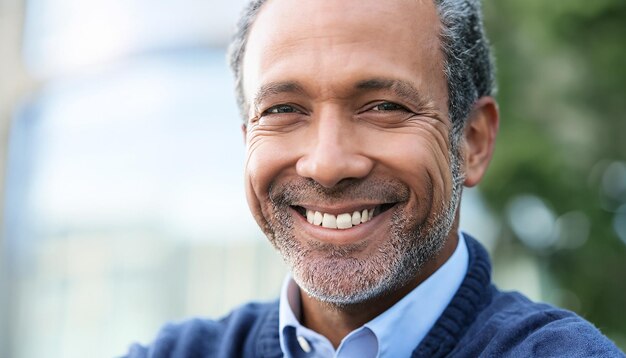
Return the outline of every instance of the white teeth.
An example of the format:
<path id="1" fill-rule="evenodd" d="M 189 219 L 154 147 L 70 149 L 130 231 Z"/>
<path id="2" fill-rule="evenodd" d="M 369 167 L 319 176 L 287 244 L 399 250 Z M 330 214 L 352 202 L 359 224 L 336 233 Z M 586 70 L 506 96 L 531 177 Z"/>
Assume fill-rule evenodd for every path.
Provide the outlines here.
<path id="1" fill-rule="evenodd" d="M 322 224 L 323 218 L 323 214 L 317 211 L 314 214 L 314 220 L 313 224 L 318 226 Z"/>
<path id="2" fill-rule="evenodd" d="M 361 214 L 361 223 L 364 223 L 368 221 L 369 219 L 369 213 L 367 209 L 365 210 L 363 210 Z"/>
<path id="3" fill-rule="evenodd" d="M 337 220 L 335 216 L 331 214 L 326 214 L 326 212 L 323 216 L 322 227 L 334 229 L 338 228 L 337 227 Z"/>
<path id="4" fill-rule="evenodd" d="M 344 213 L 346 214 L 341 214 L 337 216 L 336 223 L 338 229 L 347 229 L 352 227 L 352 216 L 348 213 Z"/>
<path id="5" fill-rule="evenodd" d="M 355 211 L 351 214 L 347 213 L 340 214 L 336 216 L 335 215 L 312 210 L 306 210 L 306 216 L 307 222 L 314 225 L 332 229 L 348 229 L 352 227 L 368 221 L 373 218 L 374 208 L 370 209 L 365 209 L 361 211 Z"/>

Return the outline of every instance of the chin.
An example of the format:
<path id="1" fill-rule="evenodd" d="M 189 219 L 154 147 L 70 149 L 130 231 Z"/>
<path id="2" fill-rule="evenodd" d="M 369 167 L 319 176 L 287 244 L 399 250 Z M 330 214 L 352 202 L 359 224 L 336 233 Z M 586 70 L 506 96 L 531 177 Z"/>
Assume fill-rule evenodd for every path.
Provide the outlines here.
<path id="1" fill-rule="evenodd" d="M 433 221 L 428 230 L 422 225 L 409 225 L 404 215 L 396 214 L 392 220 L 394 230 L 390 230 L 388 238 L 368 244 L 373 246 L 358 245 L 344 246 L 311 244 L 298 242 L 293 235 L 276 235 L 274 244 L 282 254 L 290 268 L 295 281 L 306 294 L 315 299 L 338 307 L 359 304 L 379 298 L 399 290 L 417 280 L 425 264 L 438 255 L 445 243 L 448 234 L 441 216 Z M 441 228 L 435 231 L 432 226 Z"/>

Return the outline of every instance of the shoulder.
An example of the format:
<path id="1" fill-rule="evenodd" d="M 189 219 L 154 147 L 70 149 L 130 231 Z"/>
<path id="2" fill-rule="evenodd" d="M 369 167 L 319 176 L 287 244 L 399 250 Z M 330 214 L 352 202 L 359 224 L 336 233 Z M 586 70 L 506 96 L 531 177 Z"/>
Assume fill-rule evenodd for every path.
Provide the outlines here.
<path id="1" fill-rule="evenodd" d="M 623 353 L 593 325 L 579 316 L 572 312 L 546 304 L 533 302 L 521 294 L 514 292 L 501 292 L 493 288 L 493 299 L 477 317 L 458 347 L 465 351 L 470 356 L 516 356 L 551 357 L 557 356 L 578 357 L 624 357 Z"/>
<path id="2" fill-rule="evenodd" d="M 180 322 L 167 324 L 159 332 L 155 340 L 148 346 L 136 344 L 131 346 L 128 353 L 125 357 L 130 358 L 189 357 L 200 357 L 211 356 L 219 357 L 242 356 L 251 356 L 255 346 L 255 341 L 259 336 L 270 333 L 274 328 L 278 332 L 278 302 L 270 303 L 249 303 L 234 310 L 226 316 L 218 320 L 212 320 L 195 318 Z"/>

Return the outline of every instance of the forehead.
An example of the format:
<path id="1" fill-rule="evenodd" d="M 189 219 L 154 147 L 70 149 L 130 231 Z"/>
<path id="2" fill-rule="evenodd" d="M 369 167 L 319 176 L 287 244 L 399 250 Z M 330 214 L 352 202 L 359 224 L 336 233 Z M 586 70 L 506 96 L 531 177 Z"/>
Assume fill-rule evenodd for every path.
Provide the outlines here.
<path id="1" fill-rule="evenodd" d="M 243 65 L 244 89 L 247 99 L 253 92 L 254 86 L 261 82 L 289 77 L 322 74 L 337 82 L 346 77 L 400 77 L 407 75 L 406 70 L 411 69 L 421 73 L 430 72 L 441 73 L 441 55 L 439 37 L 440 23 L 434 3 L 430 0 L 269 0 L 262 8 L 250 31 Z"/>
<path id="2" fill-rule="evenodd" d="M 331 32 L 340 33 L 344 30 L 351 32 L 358 30 L 357 34 L 368 35 L 378 34 L 384 29 L 387 34 L 394 36 L 415 32 L 430 32 L 437 23 L 437 14 L 433 0 L 285 0 L 267 0 L 263 6 L 253 26 L 258 28 L 263 27 L 267 31 L 266 25 L 270 25 L 270 32 L 281 33 L 286 30 L 297 37 L 300 32 L 307 32 L 311 35 L 318 33 Z M 398 32 L 401 29 L 405 31 Z"/>

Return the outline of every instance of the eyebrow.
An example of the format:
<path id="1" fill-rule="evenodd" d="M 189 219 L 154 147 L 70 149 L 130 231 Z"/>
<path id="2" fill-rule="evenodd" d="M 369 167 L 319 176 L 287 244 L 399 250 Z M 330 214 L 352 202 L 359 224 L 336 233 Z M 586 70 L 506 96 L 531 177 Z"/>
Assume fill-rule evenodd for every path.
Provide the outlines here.
<path id="1" fill-rule="evenodd" d="M 361 81 L 356 84 L 355 88 L 360 91 L 377 90 L 388 90 L 403 98 L 420 106 L 427 106 L 432 104 L 432 99 L 428 96 L 417 90 L 410 82 L 396 79 L 374 78 Z"/>
<path id="2" fill-rule="evenodd" d="M 287 93 L 305 93 L 304 89 L 296 82 L 289 81 L 287 82 L 274 82 L 268 83 L 262 86 L 257 92 L 254 98 L 253 105 L 254 103 L 255 108 L 258 108 L 260 104 L 265 97 L 275 95 Z"/>
<path id="3" fill-rule="evenodd" d="M 382 90 L 386 90 L 391 91 L 400 97 L 421 107 L 427 107 L 432 105 L 432 101 L 430 97 L 417 90 L 410 82 L 396 79 L 373 78 L 357 82 L 354 88 L 359 91 Z M 302 86 L 296 82 L 292 81 L 286 81 L 284 82 L 271 82 L 264 85 L 258 90 L 253 100 L 254 108 L 258 108 L 263 99 L 269 96 L 277 95 L 287 93 L 295 93 L 302 94 L 306 92 Z"/>

